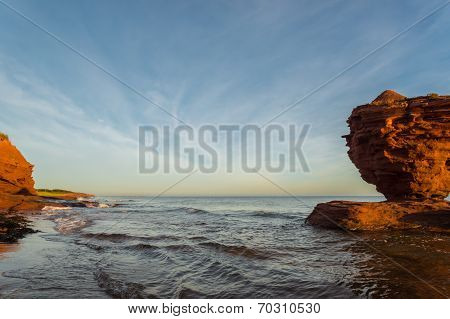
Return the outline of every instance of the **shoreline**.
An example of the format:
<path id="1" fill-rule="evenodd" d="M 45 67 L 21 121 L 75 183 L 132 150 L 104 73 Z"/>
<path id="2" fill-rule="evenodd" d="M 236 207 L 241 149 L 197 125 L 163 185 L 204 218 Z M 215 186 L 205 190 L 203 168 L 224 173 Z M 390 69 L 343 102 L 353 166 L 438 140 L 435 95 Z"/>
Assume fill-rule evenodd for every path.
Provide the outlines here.
<path id="1" fill-rule="evenodd" d="M 96 207 L 100 203 L 87 200 L 95 197 L 95 195 L 83 193 L 65 192 L 66 193 L 53 194 L 50 196 L 28 195 L 18 195 L 0 194 L 0 244 L 13 244 L 18 242 L 18 240 L 23 238 L 28 234 L 34 233 L 37 231 L 30 227 L 30 220 L 26 217 L 39 215 L 44 211 L 46 207 Z"/>
<path id="2" fill-rule="evenodd" d="M 206 202 L 200 198 L 194 201 L 163 199 L 149 205 L 145 198 L 115 201 L 109 198 L 100 197 L 93 199 L 112 208 L 103 209 L 73 208 L 69 210 L 51 210 L 29 217 L 32 227 L 40 232 L 28 235 L 16 244 L 5 245 L 7 250 L 0 261 L 2 276 L 0 281 L 5 280 L 3 295 L 15 298 L 107 298 L 117 296 L 131 296 L 133 292 L 148 297 L 168 298 L 187 297 L 197 298 L 219 296 L 210 285 L 201 285 L 192 292 L 176 281 L 159 280 L 156 284 L 141 278 L 161 278 L 186 267 L 191 277 L 222 276 L 225 293 L 243 297 L 264 295 L 302 298 L 310 296 L 328 298 L 335 296 L 351 298 L 364 297 L 393 298 L 402 296 L 420 298 L 440 298 L 438 294 L 429 290 L 407 273 L 401 272 L 387 259 L 392 258 L 446 293 L 445 279 L 449 273 L 446 265 L 450 237 L 443 233 L 432 233 L 418 230 L 400 231 L 361 232 L 356 234 L 362 240 L 357 240 L 346 232 L 320 229 L 302 224 L 309 213 L 307 206 L 298 211 L 295 202 L 286 199 L 242 200 L 238 203 L 232 198 L 225 201 L 219 198 Z M 287 282 L 293 282 L 292 287 L 279 282 L 279 272 L 270 272 L 276 264 L 286 269 Z M 261 278 L 250 271 L 249 264 L 267 269 L 268 277 Z M 252 280 L 242 289 L 241 276 L 234 276 L 236 272 Z M 126 214 L 130 219 L 118 227 L 117 223 Z M 217 268 L 215 263 L 220 258 L 224 267 Z M 218 230 L 225 228 L 237 230 L 231 233 Z M 203 265 L 198 264 L 198 260 L 208 260 Z M 317 199 L 307 202 L 313 204 L 322 200 Z M 315 279 L 303 282 L 304 277 Z M 74 271 L 67 277 L 67 269 Z M 269 232 L 267 227 L 273 228 L 273 233 Z M 147 267 L 151 262 L 156 267 Z M 372 250 L 366 243 L 377 249 Z M 217 269 L 223 270 L 219 275 Z"/>

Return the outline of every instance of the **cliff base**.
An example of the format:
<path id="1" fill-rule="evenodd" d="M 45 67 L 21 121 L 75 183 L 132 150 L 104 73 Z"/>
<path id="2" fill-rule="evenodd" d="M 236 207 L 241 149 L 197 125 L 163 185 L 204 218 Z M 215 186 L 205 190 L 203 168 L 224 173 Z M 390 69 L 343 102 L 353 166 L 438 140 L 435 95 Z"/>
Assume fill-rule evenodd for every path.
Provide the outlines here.
<path id="1" fill-rule="evenodd" d="M 98 203 L 87 201 L 77 201 L 81 198 L 89 198 L 95 196 L 89 194 L 79 193 L 63 190 L 53 190 L 45 189 L 37 190 L 33 187 L 35 183 L 32 176 L 33 165 L 29 163 L 21 153 L 10 141 L 7 135 L 0 132 L 0 242 L 14 242 L 23 237 L 27 234 L 33 232 L 25 216 L 29 214 L 34 214 L 39 212 L 46 206 L 54 206 L 93 207 L 98 207 Z"/>
<path id="2" fill-rule="evenodd" d="M 321 227 L 328 228 L 355 230 L 377 230 L 400 229 L 422 229 L 436 231 L 450 232 L 450 202 L 446 201 L 427 200 L 425 201 L 401 201 L 367 202 L 335 201 L 318 204 L 306 221 L 308 224 Z"/>

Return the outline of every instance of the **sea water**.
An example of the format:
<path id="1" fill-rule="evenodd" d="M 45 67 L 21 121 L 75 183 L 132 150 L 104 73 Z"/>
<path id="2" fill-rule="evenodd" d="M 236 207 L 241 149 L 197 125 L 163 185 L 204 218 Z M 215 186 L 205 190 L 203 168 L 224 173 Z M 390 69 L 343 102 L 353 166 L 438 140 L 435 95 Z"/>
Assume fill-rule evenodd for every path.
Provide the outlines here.
<path id="1" fill-rule="evenodd" d="M 417 231 L 353 232 L 320 229 L 305 224 L 305 219 L 317 203 L 336 200 L 381 201 L 375 197 L 160 197 L 102 197 L 97 199 L 102 205 L 96 208 L 74 208 L 67 210 L 47 210 L 33 220 L 33 227 L 40 231 L 27 237 L 9 250 L 3 245 L 0 254 L 0 298 L 382 298 L 441 298 L 450 294 L 450 238 L 448 234 Z"/>

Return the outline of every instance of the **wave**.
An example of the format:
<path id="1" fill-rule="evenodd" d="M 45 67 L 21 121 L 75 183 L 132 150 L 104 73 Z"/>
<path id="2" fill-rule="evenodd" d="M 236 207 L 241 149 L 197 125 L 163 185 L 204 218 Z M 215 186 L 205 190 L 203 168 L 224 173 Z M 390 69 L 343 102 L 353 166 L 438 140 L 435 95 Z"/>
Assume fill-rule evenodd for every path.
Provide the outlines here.
<path id="1" fill-rule="evenodd" d="M 209 238 L 202 236 L 191 236 L 193 237 L 188 237 L 188 239 L 193 240 L 209 240 Z"/>
<path id="2" fill-rule="evenodd" d="M 68 215 L 70 216 L 66 216 L 55 218 L 54 221 L 56 225 L 55 229 L 59 232 L 65 234 L 73 233 L 82 229 L 90 225 L 91 221 L 87 219 L 83 218 L 78 215 Z"/>
<path id="3" fill-rule="evenodd" d="M 153 211 L 151 212 L 185 212 L 191 214 L 209 214 L 210 212 L 206 210 L 190 207 L 166 207 L 161 206 L 157 207 L 162 209 L 161 210 Z"/>
<path id="4" fill-rule="evenodd" d="M 148 244 L 135 244 L 137 245 L 129 246 L 128 249 L 135 250 L 145 250 L 143 251 L 150 250 L 157 250 L 161 248 L 159 247 L 154 245 Z"/>
<path id="5" fill-rule="evenodd" d="M 52 202 L 59 203 L 63 203 L 64 206 L 43 206 L 45 207 L 41 210 L 62 210 L 69 209 L 74 207 L 79 208 L 109 208 L 119 206 L 119 204 L 113 203 L 112 204 L 102 203 L 97 202 L 88 200 L 79 201 L 67 200 L 57 200 L 59 201 L 54 201 Z"/>
<path id="6" fill-rule="evenodd" d="M 144 294 L 145 286 L 139 283 L 129 282 L 114 279 L 108 274 L 104 270 L 99 269 L 94 273 L 94 277 L 96 280 L 100 288 L 104 289 L 107 294 L 114 298 L 127 299 L 141 299 L 155 297 Z"/>
<path id="7" fill-rule="evenodd" d="M 44 206 L 42 209 L 42 211 L 53 211 L 70 210 L 71 208 L 72 207 L 62 206 Z"/>
<path id="8" fill-rule="evenodd" d="M 126 248 L 133 250 L 150 251 L 160 250 L 181 251 L 192 251 L 194 248 L 192 246 L 185 244 L 175 244 L 171 245 L 157 246 L 149 244 L 137 244 Z"/>
<path id="9" fill-rule="evenodd" d="M 191 245 L 183 244 L 175 244 L 173 245 L 168 245 L 161 247 L 161 248 L 174 251 L 193 251 L 194 249 Z"/>
<path id="10" fill-rule="evenodd" d="M 117 205 L 115 204 L 110 205 L 105 203 L 101 203 L 89 201 L 83 201 L 82 203 L 88 208 L 107 208 L 114 207 Z"/>
<path id="11" fill-rule="evenodd" d="M 294 219 L 298 218 L 298 216 L 288 215 L 288 214 L 270 211 L 255 211 L 251 213 L 250 216 L 268 218 L 275 218 L 290 219 Z"/>
<path id="12" fill-rule="evenodd" d="M 85 246 L 98 252 L 105 250 L 108 247 L 98 245 L 88 242 L 84 242 L 81 240 L 75 240 L 75 242 L 76 244 Z"/>
<path id="13" fill-rule="evenodd" d="M 263 259 L 268 259 L 274 256 L 273 254 L 262 251 L 244 246 L 227 245 L 215 242 L 203 242 L 198 245 L 205 247 L 236 256 L 243 256 L 248 258 Z"/>
<path id="14" fill-rule="evenodd" d="M 194 289 L 189 287 L 186 287 L 183 285 L 179 286 L 178 286 L 175 293 L 175 298 L 180 299 L 194 299 L 205 298 L 205 295 L 198 291 Z"/>
<path id="15" fill-rule="evenodd" d="M 211 212 L 204 210 L 195 208 L 187 207 L 182 207 L 181 209 L 185 210 L 187 213 L 192 214 L 208 214 Z"/>
<path id="16" fill-rule="evenodd" d="M 90 238 L 100 240 L 117 241 L 140 240 L 152 241 L 157 240 L 179 240 L 180 238 L 176 236 L 170 235 L 164 235 L 164 234 L 152 236 L 135 236 L 126 234 L 116 233 L 83 233 L 82 236 L 86 238 Z"/>
<path id="17" fill-rule="evenodd" d="M 103 233 L 83 233 L 82 236 L 86 238 L 92 239 L 103 240 L 116 241 L 131 240 L 136 238 L 137 237 L 127 235 L 125 234 L 119 234 L 111 233 L 113 234 Z"/>

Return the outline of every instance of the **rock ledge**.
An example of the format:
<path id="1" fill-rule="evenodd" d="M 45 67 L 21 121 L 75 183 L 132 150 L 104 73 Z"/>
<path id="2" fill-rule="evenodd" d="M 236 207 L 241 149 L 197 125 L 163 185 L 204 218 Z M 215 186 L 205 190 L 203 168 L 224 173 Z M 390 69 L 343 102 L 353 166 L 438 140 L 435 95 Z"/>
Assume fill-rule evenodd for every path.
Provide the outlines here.
<path id="1" fill-rule="evenodd" d="M 415 228 L 419 227 L 437 228 L 430 226 L 440 220 L 442 228 L 449 228 L 448 222 L 450 210 L 449 204 L 445 199 L 450 191 L 450 96 L 440 96 L 436 94 L 412 98 L 408 98 L 392 90 L 382 92 L 372 103 L 359 106 L 354 109 L 347 122 L 350 128 L 350 133 L 344 137 L 349 148 L 348 155 L 357 168 L 365 181 L 375 185 L 377 190 L 385 196 L 388 201 L 380 203 L 332 202 L 317 205 L 308 219 L 310 224 L 326 227 L 341 227 L 352 229 Z M 422 217 L 406 217 L 415 214 Z"/>

